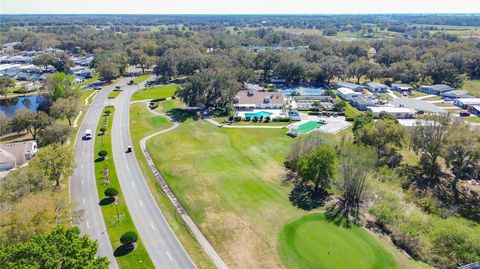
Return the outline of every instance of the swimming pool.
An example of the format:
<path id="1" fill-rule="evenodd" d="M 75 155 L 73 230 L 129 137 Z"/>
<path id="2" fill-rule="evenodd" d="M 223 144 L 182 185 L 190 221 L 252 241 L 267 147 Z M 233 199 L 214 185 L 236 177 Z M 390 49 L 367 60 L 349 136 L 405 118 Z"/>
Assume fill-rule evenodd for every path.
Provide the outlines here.
<path id="1" fill-rule="evenodd" d="M 266 117 L 271 115 L 273 113 L 264 111 L 258 111 L 260 112 L 250 113 L 245 113 L 245 117 L 251 118 L 258 117 L 258 118 L 262 117 Z"/>
<path id="2" fill-rule="evenodd" d="M 309 121 L 307 122 L 302 124 L 297 127 L 296 130 L 298 133 L 303 134 L 308 133 L 319 127 L 323 125 L 323 124 L 316 121 Z"/>

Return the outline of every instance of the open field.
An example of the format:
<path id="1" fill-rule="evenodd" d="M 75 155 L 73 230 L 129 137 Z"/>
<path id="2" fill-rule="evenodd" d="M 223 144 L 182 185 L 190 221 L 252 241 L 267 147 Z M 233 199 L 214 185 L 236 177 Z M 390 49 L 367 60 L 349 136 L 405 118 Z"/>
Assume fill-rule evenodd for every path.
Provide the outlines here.
<path id="1" fill-rule="evenodd" d="M 322 212 L 314 214 L 307 215 L 291 222 L 285 226 L 280 235 L 280 241 L 279 252 L 286 265 L 293 268 L 297 267 L 304 268 L 383 268 L 397 268 L 396 263 L 392 256 L 380 245 L 364 230 L 355 226 L 347 228 L 343 225 L 339 225 L 327 220 Z"/>
<path id="2" fill-rule="evenodd" d="M 173 131 L 152 139 L 147 144 L 153 159 L 170 186 L 207 238 L 231 268 L 285 268 L 317 268 L 303 266 L 299 263 L 285 264 L 277 251 L 279 247 L 279 236 L 285 224 L 308 214 L 289 203 L 288 195 L 292 188 L 291 184 L 284 181 L 285 170 L 283 166 L 283 162 L 293 140 L 285 135 L 285 131 L 280 129 L 233 129 L 219 128 L 205 122 L 188 118 Z M 417 264 L 408 259 L 390 243 L 379 241 L 384 246 L 389 249 L 399 268 L 416 268 Z M 298 240 L 308 240 L 308 234 L 304 233 Z"/>
<path id="3" fill-rule="evenodd" d="M 143 100 L 154 99 L 161 98 L 172 97 L 177 89 L 181 86 L 177 84 L 170 84 L 172 85 L 168 85 L 156 86 L 151 88 L 147 88 L 142 90 L 137 91 L 132 97 L 132 101 Z"/>
<path id="4" fill-rule="evenodd" d="M 478 97 L 480 97 L 480 80 L 466 80 L 463 85 L 461 89 L 465 90 L 471 95 Z"/>
<path id="5" fill-rule="evenodd" d="M 97 155 L 100 150 L 105 150 L 109 153 L 104 161 L 96 155 L 95 169 L 97 188 L 103 215 L 111 243 L 115 252 L 121 245 L 119 240 L 122 234 L 128 231 L 134 231 L 138 233 L 132 220 L 125 202 L 122 196 L 122 191 L 119 184 L 112 155 L 111 135 L 110 132 L 113 121 L 114 107 L 104 109 L 112 112 L 108 118 L 107 131 L 102 135 L 100 129 L 103 125 L 105 117 L 102 115 L 96 130 L 95 148 L 94 151 Z M 120 268 L 154 268 L 153 264 L 139 237 L 136 249 L 128 254 L 120 256 L 116 255 Z M 104 191 L 111 186 L 119 191 L 119 193 L 114 203 L 105 197 Z M 108 168 L 109 182 L 108 186 L 104 184 L 104 169 Z M 120 223 L 117 219 L 117 210 L 120 217 Z"/>
<path id="6" fill-rule="evenodd" d="M 164 117 L 153 114 L 147 111 L 145 104 L 141 103 L 131 104 L 130 111 L 130 125 L 136 127 L 131 129 L 131 133 L 133 150 L 135 154 L 141 170 L 152 193 L 156 202 L 175 234 L 182 244 L 192 259 L 199 268 L 213 269 L 214 267 L 209 258 L 204 252 L 182 223 L 177 217 L 175 209 L 170 202 L 157 182 L 142 153 L 139 142 L 142 138 L 155 132 L 171 127 L 173 124 Z M 163 104 L 168 104 L 169 110 L 182 103 L 177 100 L 169 100 L 160 103 Z"/>

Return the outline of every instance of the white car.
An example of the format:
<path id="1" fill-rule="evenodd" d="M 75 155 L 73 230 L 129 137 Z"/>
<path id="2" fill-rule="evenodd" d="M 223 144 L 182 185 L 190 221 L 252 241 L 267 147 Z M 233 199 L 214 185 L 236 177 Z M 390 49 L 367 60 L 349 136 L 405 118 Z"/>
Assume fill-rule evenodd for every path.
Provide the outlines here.
<path id="1" fill-rule="evenodd" d="M 92 137 L 92 131 L 91 129 L 87 129 L 85 132 L 85 134 L 84 139 L 87 140 L 91 139 Z"/>

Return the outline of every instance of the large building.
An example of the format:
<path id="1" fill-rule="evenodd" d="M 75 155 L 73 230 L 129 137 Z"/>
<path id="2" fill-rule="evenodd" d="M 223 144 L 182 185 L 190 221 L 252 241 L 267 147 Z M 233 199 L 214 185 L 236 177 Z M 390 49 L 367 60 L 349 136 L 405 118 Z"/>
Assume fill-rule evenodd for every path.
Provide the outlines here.
<path id="1" fill-rule="evenodd" d="M 367 107 L 371 107 L 376 106 L 376 105 L 375 101 L 362 95 L 360 95 L 358 96 L 352 97 L 351 102 L 350 100 L 351 105 L 355 107 L 359 110 L 363 111 L 367 110 Z"/>
<path id="2" fill-rule="evenodd" d="M 468 106 L 479 105 L 480 105 L 480 98 L 458 98 L 453 101 L 454 105 L 455 105 L 462 108 L 467 108 Z"/>
<path id="3" fill-rule="evenodd" d="M 469 95 L 466 91 L 460 90 L 453 90 L 451 91 L 446 92 L 439 94 L 444 98 L 456 99 L 461 98 L 474 98 L 473 96 Z"/>
<path id="4" fill-rule="evenodd" d="M 388 92 L 389 87 L 383 84 L 375 82 L 371 82 L 367 83 L 368 90 L 375 94 L 386 93 Z"/>
<path id="5" fill-rule="evenodd" d="M 338 88 L 337 91 L 337 95 L 344 100 L 349 101 L 354 97 L 357 96 L 362 95 L 361 93 L 353 91 L 352 89 L 346 88 Z"/>
<path id="6" fill-rule="evenodd" d="M 418 90 L 425 93 L 430 94 L 437 95 L 454 90 L 453 88 L 447 85 L 441 84 L 437 84 L 435 85 L 424 85 L 420 86 Z"/>
<path id="7" fill-rule="evenodd" d="M 338 82 L 333 84 L 334 88 L 338 89 L 341 88 L 347 88 L 352 90 L 356 92 L 361 92 L 366 89 L 367 89 L 367 87 L 362 85 L 353 83 L 345 82 Z"/>
<path id="8" fill-rule="evenodd" d="M 270 109 L 282 109 L 284 102 L 284 98 L 282 92 L 275 92 L 261 91 L 250 89 L 248 90 L 242 90 L 238 92 L 233 102 L 233 106 L 241 110 L 249 110 L 257 108 Z"/>
<path id="9" fill-rule="evenodd" d="M 402 93 L 404 95 L 410 95 L 413 90 L 413 87 L 411 85 L 405 84 L 399 84 L 393 83 L 391 84 L 391 88 L 394 92 L 395 91 Z"/>
<path id="10" fill-rule="evenodd" d="M 394 116 L 397 118 L 402 119 L 409 118 L 413 118 L 416 112 L 412 109 L 403 107 L 396 107 L 384 106 L 382 107 L 367 107 L 367 112 L 372 113 L 375 118 L 380 118 L 381 114 L 384 113 Z"/>
<path id="11" fill-rule="evenodd" d="M 37 150 L 37 143 L 34 141 L 23 141 L 25 142 L 10 143 L 4 144 L 0 144 L 0 171 L 7 171 L 14 168 L 18 167 L 24 164 L 29 160 L 36 154 Z"/>

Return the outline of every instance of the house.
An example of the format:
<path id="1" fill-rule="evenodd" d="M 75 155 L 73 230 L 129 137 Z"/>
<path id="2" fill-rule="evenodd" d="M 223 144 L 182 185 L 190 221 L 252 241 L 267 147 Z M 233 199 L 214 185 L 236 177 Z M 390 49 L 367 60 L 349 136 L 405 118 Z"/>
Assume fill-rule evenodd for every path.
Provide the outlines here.
<path id="1" fill-rule="evenodd" d="M 338 88 L 337 91 L 337 95 L 344 100 L 349 101 L 355 96 L 362 95 L 361 93 L 357 92 L 354 91 L 348 88 Z"/>
<path id="2" fill-rule="evenodd" d="M 352 83 L 344 82 L 338 82 L 333 84 L 333 87 L 337 89 L 342 88 L 347 88 L 352 90 L 356 92 L 363 92 L 363 90 L 367 89 L 367 87 L 362 85 Z"/>
<path id="3" fill-rule="evenodd" d="M 453 90 L 451 91 L 446 92 L 439 94 L 444 98 L 456 99 L 461 98 L 474 98 L 473 96 L 469 95 L 466 91 L 460 90 Z"/>
<path id="4" fill-rule="evenodd" d="M 453 88 L 447 85 L 441 84 L 437 84 L 435 85 L 424 85 L 420 86 L 418 90 L 420 91 L 428 94 L 439 95 L 442 93 L 448 92 L 454 90 Z"/>
<path id="5" fill-rule="evenodd" d="M 41 76 L 41 74 L 37 73 L 32 73 L 21 71 L 16 75 L 16 79 L 20 81 L 38 81 Z"/>
<path id="6" fill-rule="evenodd" d="M 470 112 L 470 113 L 475 115 L 480 116 L 480 105 L 471 105 L 467 107 L 468 112 Z"/>
<path id="7" fill-rule="evenodd" d="M 36 154 L 37 150 L 37 145 L 36 141 L 26 141 L 22 142 L 10 143 L 4 144 L 0 144 L 0 171 L 7 171 L 14 168 L 18 167 L 24 164 L 29 160 Z"/>
<path id="8" fill-rule="evenodd" d="M 372 93 L 376 94 L 383 93 L 387 93 L 389 87 L 383 84 L 374 82 L 369 82 L 368 84 L 367 82 L 367 87 Z"/>
<path id="9" fill-rule="evenodd" d="M 352 97 L 351 102 L 350 100 L 351 105 L 355 107 L 359 110 L 363 111 L 367 110 L 367 107 L 372 107 L 376 106 L 376 105 L 375 101 L 362 95 L 360 95 L 358 96 Z"/>
<path id="10" fill-rule="evenodd" d="M 261 91 L 249 89 L 239 91 L 235 97 L 232 105 L 238 109 L 253 109 L 257 108 L 270 109 L 281 109 L 284 103 L 284 98 L 282 92 L 275 92 Z"/>
<path id="11" fill-rule="evenodd" d="M 33 62 L 33 58 L 29 56 L 16 55 L 11 57 L 6 60 L 10 63 L 25 64 L 32 64 Z"/>
<path id="12" fill-rule="evenodd" d="M 453 104 L 457 106 L 462 108 L 466 108 L 469 106 L 480 105 L 480 98 L 458 98 L 453 101 Z"/>
<path id="13" fill-rule="evenodd" d="M 367 107 L 367 112 L 372 113 L 375 119 L 376 118 L 380 118 L 380 117 L 382 113 L 386 113 L 400 119 L 409 118 L 413 118 L 415 114 L 415 110 L 409 108 L 403 107 L 396 107 L 384 106 L 380 107 Z"/>
<path id="14" fill-rule="evenodd" d="M 414 88 L 410 85 L 406 84 L 400 84 L 392 83 L 391 85 L 391 89 L 398 92 L 402 93 L 404 95 L 410 95 L 412 93 L 413 89 Z"/>

